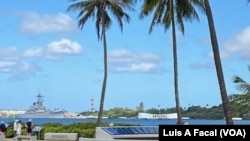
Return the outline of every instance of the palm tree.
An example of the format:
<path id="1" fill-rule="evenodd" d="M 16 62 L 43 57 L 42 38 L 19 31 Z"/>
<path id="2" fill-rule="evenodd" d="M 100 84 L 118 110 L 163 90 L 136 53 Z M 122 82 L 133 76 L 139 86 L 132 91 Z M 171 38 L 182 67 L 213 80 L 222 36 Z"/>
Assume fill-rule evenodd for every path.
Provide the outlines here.
<path id="1" fill-rule="evenodd" d="M 207 18 L 210 32 L 210 35 L 213 52 L 214 60 L 217 74 L 220 90 L 220 91 L 222 102 L 224 113 L 225 118 L 228 125 L 232 125 L 233 123 L 231 112 L 230 104 L 229 101 L 226 89 L 223 72 L 221 62 L 220 56 L 219 47 L 217 39 L 216 32 L 214 24 L 212 12 L 209 2 L 209 0 L 204 0 L 204 2 L 206 13 Z"/>
<path id="2" fill-rule="evenodd" d="M 239 90 L 244 92 L 242 93 L 249 94 L 250 94 L 250 84 L 243 79 L 239 76 L 234 76 L 233 81 L 236 85 L 237 83 L 236 88 Z M 250 72 L 250 64 L 248 67 L 248 71 Z"/>
<path id="3" fill-rule="evenodd" d="M 144 0 L 140 14 L 141 19 L 147 16 L 151 13 L 154 12 L 152 21 L 149 29 L 149 33 L 153 32 L 153 28 L 156 24 L 160 24 L 164 26 L 165 32 L 168 28 L 172 27 L 173 52 L 174 70 L 174 84 L 175 92 L 176 110 L 178 118 L 178 119 L 177 123 L 181 125 L 182 121 L 181 111 L 179 99 L 178 82 L 178 66 L 177 51 L 176 30 L 176 24 L 184 36 L 184 25 L 183 20 L 190 20 L 192 21 L 194 19 L 199 20 L 199 18 L 194 6 L 197 6 L 201 8 L 204 8 L 203 1 L 201 0 Z"/>
<path id="4" fill-rule="evenodd" d="M 103 41 L 103 47 L 104 51 L 103 55 L 104 63 L 104 77 L 102 87 L 98 117 L 96 125 L 99 126 L 101 125 L 103 113 L 104 104 L 106 88 L 108 71 L 107 54 L 107 45 L 106 32 L 111 26 L 112 21 L 109 14 L 112 14 L 116 19 L 117 20 L 120 27 L 121 31 L 123 31 L 123 21 L 121 20 L 125 19 L 126 23 L 130 21 L 130 17 L 124 10 L 124 9 L 131 10 L 135 9 L 133 8 L 134 0 L 83 0 L 79 1 L 75 0 L 70 0 L 73 1 L 78 1 L 74 3 L 70 5 L 69 4 L 67 11 L 79 10 L 78 19 L 79 17 L 78 25 L 80 29 L 82 29 L 87 21 L 87 20 L 91 18 L 91 17 L 96 18 L 95 25 L 97 31 L 97 35 L 98 39 Z"/>
<path id="5" fill-rule="evenodd" d="M 236 85 L 236 88 L 239 90 L 243 92 L 243 94 L 233 94 L 229 96 L 229 98 L 233 105 L 233 108 L 237 110 L 237 112 L 245 112 L 250 109 L 250 84 L 242 78 L 239 76 L 234 76 L 233 81 Z M 248 66 L 248 69 L 250 73 L 250 66 Z"/>
<path id="6" fill-rule="evenodd" d="M 248 113 L 250 108 L 250 93 L 245 93 L 247 94 L 233 94 L 229 95 L 230 104 L 232 105 L 232 109 L 234 116 L 238 114 L 239 113 Z"/>

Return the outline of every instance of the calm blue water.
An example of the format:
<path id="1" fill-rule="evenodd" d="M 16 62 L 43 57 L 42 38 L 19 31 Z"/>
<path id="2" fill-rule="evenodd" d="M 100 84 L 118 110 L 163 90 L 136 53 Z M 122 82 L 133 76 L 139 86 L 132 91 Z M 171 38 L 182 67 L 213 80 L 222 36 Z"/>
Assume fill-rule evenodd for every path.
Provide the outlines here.
<path id="1" fill-rule="evenodd" d="M 168 125 L 172 124 L 176 124 L 176 120 L 153 120 L 135 119 L 103 119 L 103 122 L 116 123 L 124 123 L 140 125 L 159 126 L 157 125 L 164 124 Z M 96 122 L 96 119 L 46 119 L 42 118 L 44 119 L 32 119 L 34 125 L 41 125 L 45 123 L 57 123 L 68 124 L 82 122 Z M 226 124 L 225 120 L 199 120 L 190 119 L 186 120 L 183 120 L 189 123 L 191 125 L 221 125 Z M 250 125 L 250 120 L 236 120 L 235 119 L 234 124 L 238 124 Z M 4 121 L 6 123 L 12 122 L 16 119 L 12 118 L 0 118 L 0 120 Z M 23 122 L 25 122 L 29 120 L 27 119 L 18 119 L 20 120 Z"/>

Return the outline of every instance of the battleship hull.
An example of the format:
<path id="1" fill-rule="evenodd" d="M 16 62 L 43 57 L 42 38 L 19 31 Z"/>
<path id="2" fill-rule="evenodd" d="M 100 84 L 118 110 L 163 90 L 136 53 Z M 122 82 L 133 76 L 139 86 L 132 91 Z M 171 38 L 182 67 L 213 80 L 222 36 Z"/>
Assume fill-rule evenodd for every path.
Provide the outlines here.
<path id="1" fill-rule="evenodd" d="M 65 118 L 65 116 L 64 112 L 52 112 L 48 113 L 31 113 L 19 114 L 15 115 L 15 118 Z"/>
<path id="2" fill-rule="evenodd" d="M 65 118 L 65 110 L 51 110 L 47 109 L 44 105 L 43 107 L 43 97 L 39 92 L 37 96 L 37 101 L 33 103 L 33 105 L 23 114 L 19 114 L 15 115 L 15 118 Z"/>

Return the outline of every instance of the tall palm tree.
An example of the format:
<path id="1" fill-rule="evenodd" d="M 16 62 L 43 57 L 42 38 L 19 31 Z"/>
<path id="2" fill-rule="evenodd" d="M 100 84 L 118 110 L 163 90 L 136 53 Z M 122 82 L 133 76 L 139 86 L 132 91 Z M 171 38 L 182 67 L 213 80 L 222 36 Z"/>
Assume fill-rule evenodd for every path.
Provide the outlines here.
<path id="1" fill-rule="evenodd" d="M 103 45 L 104 53 L 103 51 L 104 67 L 104 77 L 102 87 L 98 117 L 96 125 L 100 127 L 102 120 L 103 112 L 105 97 L 106 88 L 108 72 L 107 53 L 107 45 L 106 32 L 111 26 L 112 21 L 109 14 L 112 14 L 116 19 L 117 20 L 120 27 L 121 31 L 123 31 L 123 18 L 127 22 L 131 21 L 130 20 L 130 16 L 124 11 L 125 9 L 130 10 L 134 10 L 133 5 L 134 7 L 134 0 L 80 0 L 82 1 L 74 0 L 70 0 L 76 2 L 70 5 L 69 5 L 66 11 L 79 10 L 78 19 L 79 17 L 78 25 L 80 29 L 82 29 L 87 21 L 87 20 L 91 18 L 91 17 L 96 18 L 95 25 L 97 31 L 97 35 L 98 39 L 103 41 Z"/>
<path id="2" fill-rule="evenodd" d="M 177 124 L 182 124 L 182 120 L 180 104 L 179 96 L 178 83 L 178 66 L 177 51 L 176 30 L 176 23 L 180 30 L 183 35 L 184 35 L 184 20 L 190 20 L 192 21 L 194 19 L 199 20 L 199 18 L 194 6 L 198 6 L 199 7 L 204 8 L 203 1 L 201 0 L 144 0 L 140 14 L 141 19 L 147 16 L 152 13 L 153 13 L 153 18 L 149 29 L 149 33 L 153 32 L 153 27 L 157 24 L 163 25 L 165 30 L 165 32 L 168 28 L 172 27 L 172 37 L 173 45 L 174 77 L 175 98 L 176 106 L 176 110 L 178 118 Z"/>
<path id="3" fill-rule="evenodd" d="M 210 34 L 210 36 L 213 52 L 214 60 L 217 74 L 220 90 L 220 91 L 222 102 L 224 113 L 225 118 L 228 125 L 232 125 L 233 123 L 231 111 L 230 105 L 226 89 L 224 78 L 223 71 L 221 63 L 219 48 L 218 42 L 217 39 L 216 32 L 214 24 L 212 12 L 209 2 L 209 0 L 204 0 L 205 9 L 206 11 L 206 15 L 208 22 Z"/>

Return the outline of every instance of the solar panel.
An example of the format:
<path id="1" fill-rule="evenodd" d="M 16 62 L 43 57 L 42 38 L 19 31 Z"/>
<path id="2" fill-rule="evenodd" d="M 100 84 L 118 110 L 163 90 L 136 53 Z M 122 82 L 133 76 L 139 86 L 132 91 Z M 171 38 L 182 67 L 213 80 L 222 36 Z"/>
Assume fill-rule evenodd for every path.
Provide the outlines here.
<path id="1" fill-rule="evenodd" d="M 102 128 L 102 129 L 111 135 L 114 135 L 119 134 L 115 129 L 111 128 Z"/>
<path id="2" fill-rule="evenodd" d="M 158 134 L 158 126 L 129 126 L 131 127 L 125 126 L 127 127 L 102 127 L 102 129 L 111 135 L 119 135 L 134 134 Z"/>

